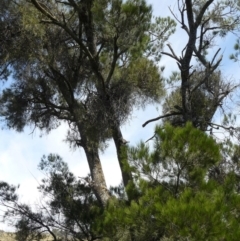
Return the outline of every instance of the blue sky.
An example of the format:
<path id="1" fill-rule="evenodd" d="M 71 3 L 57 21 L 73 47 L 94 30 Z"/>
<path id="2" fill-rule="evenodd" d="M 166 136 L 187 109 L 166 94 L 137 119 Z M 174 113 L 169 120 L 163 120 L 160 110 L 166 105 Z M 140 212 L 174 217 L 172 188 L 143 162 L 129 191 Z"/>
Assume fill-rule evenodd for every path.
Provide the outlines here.
<path id="1" fill-rule="evenodd" d="M 84 176 L 89 172 L 88 165 L 83 150 L 78 149 L 74 153 L 64 141 L 67 130 L 67 126 L 62 124 L 58 129 L 53 131 L 48 135 L 44 135 L 40 137 L 41 133 L 37 130 L 31 134 L 31 128 L 26 128 L 23 133 L 17 133 L 13 130 L 1 130 L 0 147 L 0 179 L 15 185 L 20 184 L 19 194 L 22 201 L 33 205 L 38 202 L 40 197 L 36 188 L 44 175 L 36 168 L 42 156 L 51 153 L 57 153 L 68 163 L 72 172 L 78 176 Z M 144 128 L 140 126 L 148 119 L 158 116 L 160 113 L 155 106 L 149 106 L 144 110 L 134 111 L 131 118 L 122 128 L 123 133 L 126 140 L 130 141 L 130 145 L 135 145 L 141 139 L 146 140 L 151 137 L 156 123 L 151 123 Z M 117 162 L 115 149 L 112 142 L 109 142 L 109 147 L 104 154 L 100 154 L 107 183 L 107 185 L 116 185 L 120 183 L 121 179 L 120 169 Z M 238 77 L 240 68 L 238 64 L 229 60 L 229 55 L 233 49 L 236 36 L 231 35 L 224 40 L 223 44 L 224 58 L 222 64 L 222 68 L 226 76 L 231 77 Z M 167 6 L 171 5 L 174 7 L 175 0 L 149 0 L 148 2 L 153 4 L 154 15 L 168 16 L 170 13 Z M 185 32 L 181 28 L 169 40 L 169 42 L 179 55 L 185 43 Z M 178 69 L 175 61 L 168 57 L 163 57 L 160 64 L 165 66 L 165 76 L 167 77 L 170 72 Z M 9 227 L 0 223 L 0 229 L 9 230 L 13 230 Z M 157 108 L 161 109 L 159 104 Z M 175 13 L 177 9 L 175 5 Z"/>

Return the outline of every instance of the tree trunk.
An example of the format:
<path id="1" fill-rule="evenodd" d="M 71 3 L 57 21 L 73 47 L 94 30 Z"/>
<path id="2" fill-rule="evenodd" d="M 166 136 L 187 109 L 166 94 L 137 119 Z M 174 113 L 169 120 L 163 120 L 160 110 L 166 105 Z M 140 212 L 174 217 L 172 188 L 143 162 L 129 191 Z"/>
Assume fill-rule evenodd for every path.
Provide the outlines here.
<path id="1" fill-rule="evenodd" d="M 126 187 L 129 182 L 133 180 L 131 173 L 127 170 L 126 169 L 127 161 L 127 157 L 126 142 L 123 138 L 123 136 L 121 132 L 120 127 L 116 125 L 115 124 L 112 128 L 113 137 L 116 148 L 118 160 L 121 170 L 124 187 Z"/>
<path id="2" fill-rule="evenodd" d="M 85 129 L 83 124 L 78 123 L 78 130 L 80 134 L 81 137 L 80 146 L 82 146 L 85 152 L 89 167 L 92 180 L 91 186 L 92 186 L 97 199 L 101 204 L 102 206 L 106 206 L 108 200 L 109 200 L 110 196 L 107 187 L 99 155 L 98 150 L 98 144 L 93 141 L 89 141 L 84 131 Z"/>
<path id="3" fill-rule="evenodd" d="M 103 172 L 102 166 L 100 160 L 98 150 L 98 148 L 90 147 L 86 145 L 83 145 L 83 148 L 86 154 L 87 159 L 89 166 L 92 179 L 92 184 L 94 192 L 98 200 L 101 204 L 101 205 L 106 206 L 107 202 L 110 197 L 106 184 L 105 179 Z"/>

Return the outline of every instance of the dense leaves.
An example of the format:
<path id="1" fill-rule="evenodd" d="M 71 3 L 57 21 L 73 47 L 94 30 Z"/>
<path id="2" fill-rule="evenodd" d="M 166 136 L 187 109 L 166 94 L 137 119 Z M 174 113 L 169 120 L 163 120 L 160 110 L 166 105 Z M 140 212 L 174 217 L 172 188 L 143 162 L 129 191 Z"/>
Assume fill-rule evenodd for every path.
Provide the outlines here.
<path id="1" fill-rule="evenodd" d="M 240 233 L 237 231 L 239 227 L 238 220 L 239 207 L 238 203 L 239 197 L 237 185 L 236 173 L 229 171 L 221 184 L 208 176 L 208 171 L 221 160 L 220 155 L 220 147 L 213 139 L 197 129 L 188 124 L 183 128 L 175 128 L 167 124 L 165 127 L 157 127 L 155 131 L 155 142 L 152 152 L 147 144 L 140 143 L 138 147 L 129 149 L 129 157 L 133 172 L 136 176 L 137 188 L 138 194 L 135 199 L 131 201 L 129 205 L 121 201 L 111 200 L 105 214 L 103 229 L 107 237 L 111 240 L 228 240 L 238 240 Z"/>
<path id="2" fill-rule="evenodd" d="M 26 125 L 48 132 L 57 128 L 64 120 L 68 126 L 66 139 L 72 148 L 83 148 L 89 165 L 90 173 L 87 177 L 79 177 L 74 175 L 59 155 L 51 154 L 42 158 L 39 168 L 46 174 L 38 188 L 42 195 L 42 199 L 38 206 L 32 207 L 20 201 L 17 194 L 17 188 L 5 182 L 0 182 L 0 201 L 5 210 L 4 219 L 12 224 L 17 230 L 16 240 L 39 240 L 46 234 L 50 235 L 54 241 L 67 240 L 75 241 L 92 240 L 140 241 L 203 240 L 240 240 L 240 209 L 239 190 L 240 170 L 239 159 L 240 149 L 235 137 L 239 138 L 236 117 L 231 113 L 225 113 L 224 102 L 238 86 L 229 82 L 221 70 L 222 59 L 221 48 L 216 47 L 217 40 L 225 37 L 230 33 L 238 34 L 240 21 L 239 1 L 203 0 L 187 0 L 177 1 L 178 15 L 170 8 L 172 16 L 187 36 L 186 42 L 179 54 L 168 40 L 174 32 L 177 25 L 171 18 L 153 17 L 152 8 L 145 0 L 68 0 L 64 1 L 30 0 L 7 1 L 3 0 L 0 4 L 0 80 L 8 82 L 0 92 L 0 116 L 8 128 L 23 131 Z M 155 128 L 154 135 L 145 142 L 141 141 L 136 147 L 130 147 L 124 139 L 120 128 L 129 118 L 134 108 L 145 107 L 150 103 L 159 103 L 165 94 L 167 94 L 161 109 L 162 113 L 159 117 L 146 121 L 143 126 L 153 121 L 162 120 Z M 98 151 L 104 151 L 110 138 L 113 139 L 119 164 L 122 174 L 123 183 L 117 187 L 107 188 Z M 162 54 L 170 57 L 179 69 L 165 79 L 163 75 L 164 67 L 159 68 Z M 213 135 L 220 128 L 228 138 L 222 140 Z M 220 109 L 224 114 L 222 123 L 214 118 Z M 230 57 L 238 61 L 239 40 L 235 46 L 236 53 Z M 168 89 L 164 89 L 165 81 Z"/>
<path id="3" fill-rule="evenodd" d="M 170 34 L 174 32 L 175 22 L 169 18 L 158 18 L 152 23 L 152 15 L 151 6 L 142 0 L 134 1 L 82 1 L 78 2 L 72 1 L 65 2 L 53 1 L 34 1 L 22 1 L 14 2 L 3 5 L 9 13 L 4 15 L 4 24 L 15 25 L 10 16 L 16 14 L 19 37 L 5 47 L 9 57 L 5 59 L 2 55 L 2 60 L 12 72 L 13 78 L 10 85 L 2 91 L 0 102 L 0 113 L 7 126 L 21 132 L 27 124 L 47 132 L 58 127 L 63 120 L 69 124 L 67 139 L 73 147 L 82 147 L 86 154 L 92 178 L 95 182 L 95 192 L 103 206 L 109 198 L 98 152 L 104 147 L 107 140 L 113 137 L 125 187 L 131 179 L 130 173 L 125 173 L 122 167 L 121 150 L 123 137 L 120 128 L 128 119 L 134 107 L 142 107 L 150 102 L 159 101 L 164 93 L 161 72 L 154 61 L 149 58 L 159 58 L 158 53 L 152 48 L 160 50 Z M 18 40 L 20 45 L 15 45 Z"/>

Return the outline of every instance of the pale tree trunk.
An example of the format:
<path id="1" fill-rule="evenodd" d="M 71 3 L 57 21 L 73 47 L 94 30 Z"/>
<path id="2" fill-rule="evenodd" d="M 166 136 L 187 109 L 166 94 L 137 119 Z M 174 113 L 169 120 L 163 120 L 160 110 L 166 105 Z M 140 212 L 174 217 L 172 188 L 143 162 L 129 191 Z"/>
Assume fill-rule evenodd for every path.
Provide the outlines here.
<path id="1" fill-rule="evenodd" d="M 115 145 L 117 153 L 118 160 L 121 170 L 124 187 L 126 187 L 129 183 L 129 182 L 133 180 L 131 173 L 127 170 L 126 169 L 127 166 L 125 165 L 128 165 L 127 158 L 126 140 L 124 140 L 122 133 L 119 126 L 115 125 L 113 127 L 112 125 L 112 130 L 113 138 Z"/>
<path id="2" fill-rule="evenodd" d="M 92 148 L 87 146 L 83 146 L 84 151 L 85 151 L 90 170 L 91 175 L 92 179 L 91 185 L 92 185 L 94 192 L 98 200 L 101 204 L 101 205 L 106 206 L 108 200 L 110 196 L 108 191 L 107 188 L 103 171 L 99 156 L 98 149 L 96 148 Z"/>
<path id="3" fill-rule="evenodd" d="M 94 141 L 89 141 L 84 131 L 85 129 L 83 124 L 78 123 L 78 128 L 81 138 L 81 140 L 79 144 L 84 149 L 88 163 L 92 180 L 91 181 L 90 185 L 92 186 L 94 193 L 96 197 L 101 204 L 102 206 L 106 206 L 107 202 L 110 197 L 107 187 L 99 155 L 98 148 L 98 143 L 94 143 Z"/>

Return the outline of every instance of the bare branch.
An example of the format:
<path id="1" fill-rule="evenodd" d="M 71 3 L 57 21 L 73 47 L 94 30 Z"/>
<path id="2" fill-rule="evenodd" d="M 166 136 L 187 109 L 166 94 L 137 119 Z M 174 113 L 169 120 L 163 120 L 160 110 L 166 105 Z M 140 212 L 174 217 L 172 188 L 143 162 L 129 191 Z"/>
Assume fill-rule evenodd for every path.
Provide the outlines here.
<path id="1" fill-rule="evenodd" d="M 199 46 L 198 51 L 201 52 L 201 50 L 205 47 L 202 46 L 203 42 L 203 37 L 205 32 L 204 29 L 204 25 L 208 22 L 209 22 L 210 19 L 209 18 L 203 22 L 201 27 L 200 36 Z"/>
<path id="2" fill-rule="evenodd" d="M 49 10 L 44 4 L 39 2 L 35 0 L 31 0 L 31 1 L 36 8 L 50 19 L 54 22 L 58 20 L 53 16 Z"/>
<path id="3" fill-rule="evenodd" d="M 107 77 L 106 81 L 107 85 L 108 85 L 111 79 L 115 69 L 116 64 L 118 57 L 118 49 L 117 42 L 118 36 L 115 36 L 114 39 L 113 43 L 114 47 L 113 45 L 114 50 L 113 57 L 110 70 Z"/>
<path id="4" fill-rule="evenodd" d="M 196 18 L 195 27 L 196 28 L 200 25 L 203 17 L 205 13 L 208 8 L 213 2 L 215 0 L 210 0 L 206 2 L 200 11 L 200 12 Z"/>
<path id="5" fill-rule="evenodd" d="M 212 58 L 211 65 L 213 65 L 213 63 L 220 50 L 221 50 L 221 48 L 218 49 L 213 58 Z M 222 57 L 219 59 L 218 62 L 220 63 L 222 59 Z M 219 61 L 220 60 L 220 62 Z M 220 59 L 221 59 L 221 60 Z"/>
<path id="6" fill-rule="evenodd" d="M 170 50 L 172 54 L 165 52 L 160 52 L 163 54 L 169 56 L 174 59 L 178 62 L 180 63 L 180 60 L 176 55 L 170 44 L 167 44 L 167 45 Z"/>
<path id="7" fill-rule="evenodd" d="M 210 122 L 207 124 L 213 128 L 219 129 L 220 128 L 227 130 L 234 130 L 237 128 L 233 126 L 226 126 L 214 123 Z"/>
<path id="8" fill-rule="evenodd" d="M 178 23 L 182 24 L 182 23 L 173 12 L 170 7 L 169 8 L 168 6 L 169 10 L 175 19 Z"/>
<path id="9" fill-rule="evenodd" d="M 170 57 L 174 59 L 175 59 L 174 56 L 169 53 L 165 52 L 161 52 L 161 53 Z"/>
<path id="10" fill-rule="evenodd" d="M 175 59 L 179 62 L 180 62 L 179 58 L 177 57 L 175 53 L 170 44 L 167 44 L 167 45 Z"/>
<path id="11" fill-rule="evenodd" d="M 153 122 L 164 118 L 172 116 L 180 115 L 183 113 L 179 112 L 171 112 L 171 113 L 163 115 L 160 116 L 149 120 L 145 122 L 142 126 L 143 127 L 144 127 L 151 122 Z"/>
<path id="12" fill-rule="evenodd" d="M 190 32 L 194 31 L 192 30 L 195 29 L 194 23 L 194 19 L 192 5 L 192 0 L 186 0 L 185 3 L 186 3 L 186 7 L 188 22 L 190 30 Z"/>
<path id="13" fill-rule="evenodd" d="M 151 140 L 157 135 L 155 133 L 152 137 L 145 141 L 145 143 L 146 143 Z"/>
<path id="14" fill-rule="evenodd" d="M 197 50 L 195 45 L 193 48 L 193 50 L 194 52 L 202 64 L 207 68 L 209 68 L 209 62 L 207 62 L 203 55 L 200 53 L 201 52 Z"/>

